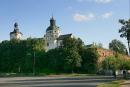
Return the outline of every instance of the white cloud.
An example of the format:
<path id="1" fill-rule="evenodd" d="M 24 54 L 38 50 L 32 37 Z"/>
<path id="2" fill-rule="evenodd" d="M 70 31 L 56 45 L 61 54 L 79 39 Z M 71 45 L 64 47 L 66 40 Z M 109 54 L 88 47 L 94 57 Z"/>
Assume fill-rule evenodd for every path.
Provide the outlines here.
<path id="1" fill-rule="evenodd" d="M 95 1 L 93 0 L 76 0 L 79 2 L 83 2 L 90 1 Z"/>
<path id="2" fill-rule="evenodd" d="M 78 2 L 82 2 L 84 0 L 77 0 Z"/>
<path id="3" fill-rule="evenodd" d="M 74 21 L 78 22 L 89 21 L 93 19 L 94 19 L 95 15 L 94 17 L 94 14 L 90 13 L 88 14 L 84 14 L 76 13 L 76 15 L 75 13 L 73 17 Z"/>
<path id="4" fill-rule="evenodd" d="M 76 0 L 79 2 L 89 2 L 87 1 L 91 2 L 102 3 L 104 4 L 112 2 L 114 0 Z"/>
<path id="5" fill-rule="evenodd" d="M 108 19 L 106 18 L 110 18 L 113 14 L 112 12 L 108 12 L 104 14 L 103 13 L 102 18 Z"/>
<path id="6" fill-rule="evenodd" d="M 94 0 L 98 3 L 109 3 L 113 0 Z"/>

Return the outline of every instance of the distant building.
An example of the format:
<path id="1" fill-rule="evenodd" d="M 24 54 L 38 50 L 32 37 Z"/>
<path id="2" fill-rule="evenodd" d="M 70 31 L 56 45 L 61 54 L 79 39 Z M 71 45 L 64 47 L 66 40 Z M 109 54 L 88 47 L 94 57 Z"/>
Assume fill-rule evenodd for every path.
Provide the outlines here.
<path id="1" fill-rule="evenodd" d="M 19 40 L 21 39 L 23 34 L 19 31 L 18 23 L 15 23 L 14 26 L 14 31 L 12 32 L 10 32 L 10 40 L 14 39 Z"/>
<path id="2" fill-rule="evenodd" d="M 101 61 L 105 60 L 105 58 L 112 56 L 116 55 L 115 54 L 115 52 L 109 49 L 105 49 L 105 48 L 98 47 L 96 43 L 91 44 L 86 46 L 88 48 L 95 48 L 95 49 L 99 55 L 98 63 L 99 62 L 103 62 Z"/>
<path id="3" fill-rule="evenodd" d="M 96 49 L 99 55 L 99 59 L 98 62 L 101 62 L 105 60 L 105 58 L 112 56 L 116 55 L 115 54 L 115 52 L 109 49 L 99 48 Z"/>
<path id="4" fill-rule="evenodd" d="M 70 34 L 61 35 L 61 31 L 60 26 L 59 28 L 56 24 L 56 21 L 52 15 L 52 18 L 50 20 L 50 25 L 46 30 L 46 35 L 45 33 L 44 38 L 47 43 L 47 50 L 53 49 L 58 47 L 62 45 L 63 39 L 70 37 L 74 37 L 72 36 L 74 35 Z"/>

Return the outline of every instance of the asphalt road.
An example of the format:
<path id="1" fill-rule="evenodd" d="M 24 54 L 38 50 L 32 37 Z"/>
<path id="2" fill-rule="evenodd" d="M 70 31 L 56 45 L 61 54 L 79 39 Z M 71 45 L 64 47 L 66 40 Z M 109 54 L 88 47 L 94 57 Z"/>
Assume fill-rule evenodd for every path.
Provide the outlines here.
<path id="1" fill-rule="evenodd" d="M 65 77 L 61 76 L 63 77 L 12 77 L 0 78 L 0 87 L 95 87 L 100 84 L 103 83 L 107 83 L 114 80 L 112 77 L 106 76 L 90 76 L 74 77 Z"/>

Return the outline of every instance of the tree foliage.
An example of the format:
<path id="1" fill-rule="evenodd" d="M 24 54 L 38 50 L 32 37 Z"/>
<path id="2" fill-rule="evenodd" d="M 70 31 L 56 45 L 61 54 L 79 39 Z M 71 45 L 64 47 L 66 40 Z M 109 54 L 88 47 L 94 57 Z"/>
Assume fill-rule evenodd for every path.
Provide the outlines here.
<path id="1" fill-rule="evenodd" d="M 129 52 L 130 54 L 130 19 L 128 20 L 120 19 L 119 22 L 120 24 L 121 22 L 122 26 L 119 30 L 120 36 L 122 38 L 126 38 L 128 42 L 128 46 Z"/>
<path id="2" fill-rule="evenodd" d="M 110 70 L 129 70 L 130 68 L 130 60 L 128 60 L 119 56 L 118 57 L 112 56 L 111 57 L 107 57 L 102 63 L 102 65 L 103 69 Z"/>
<path id="3" fill-rule="evenodd" d="M 82 50 L 82 56 L 81 54 L 82 60 L 82 68 L 83 72 L 94 73 L 96 73 L 97 69 L 97 63 L 99 56 L 99 55 L 96 50 L 95 48 L 86 48 Z"/>
<path id="4" fill-rule="evenodd" d="M 4 41 L 1 43 L 0 44 L 0 72 L 17 72 L 15 73 L 20 72 L 32 72 L 33 68 L 32 69 L 33 63 L 33 62 L 34 54 L 33 56 L 34 51 L 35 51 L 37 59 L 37 60 L 42 57 L 40 56 L 43 55 L 45 52 L 45 47 L 44 43 L 45 44 L 44 40 L 39 38 L 40 39 L 30 39 L 32 38 L 25 40 L 18 40 Z"/>
<path id="5" fill-rule="evenodd" d="M 26 40 L 18 40 L 4 41 L 1 43 L 0 44 L 0 72 L 11 73 L 33 73 L 35 67 L 35 71 L 38 75 L 38 73 L 71 73 L 75 72 L 80 73 L 82 72 L 87 73 L 96 73 L 97 67 L 98 54 L 95 48 L 86 48 L 84 45 L 84 44 L 80 38 L 65 38 L 62 43 L 62 46 L 45 52 L 46 47 L 46 43 L 43 39 L 39 38 L 29 38 Z"/>
<path id="6" fill-rule="evenodd" d="M 116 39 L 112 40 L 109 44 L 109 49 L 113 50 L 114 51 L 122 54 L 126 54 L 126 50 L 127 50 L 125 45 L 120 41 Z"/>

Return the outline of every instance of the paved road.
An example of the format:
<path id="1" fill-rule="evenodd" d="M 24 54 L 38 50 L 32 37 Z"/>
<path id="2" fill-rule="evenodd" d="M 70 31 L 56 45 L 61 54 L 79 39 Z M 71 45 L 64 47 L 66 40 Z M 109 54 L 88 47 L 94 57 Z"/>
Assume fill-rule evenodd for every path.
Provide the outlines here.
<path id="1" fill-rule="evenodd" d="M 121 84 L 121 87 L 130 87 L 130 80 L 126 80 L 125 82 Z"/>
<path id="2" fill-rule="evenodd" d="M 0 87 L 95 87 L 99 84 L 102 83 L 106 83 L 111 81 L 114 80 L 112 77 L 102 76 L 86 76 L 82 77 L 20 77 L 0 78 Z"/>

